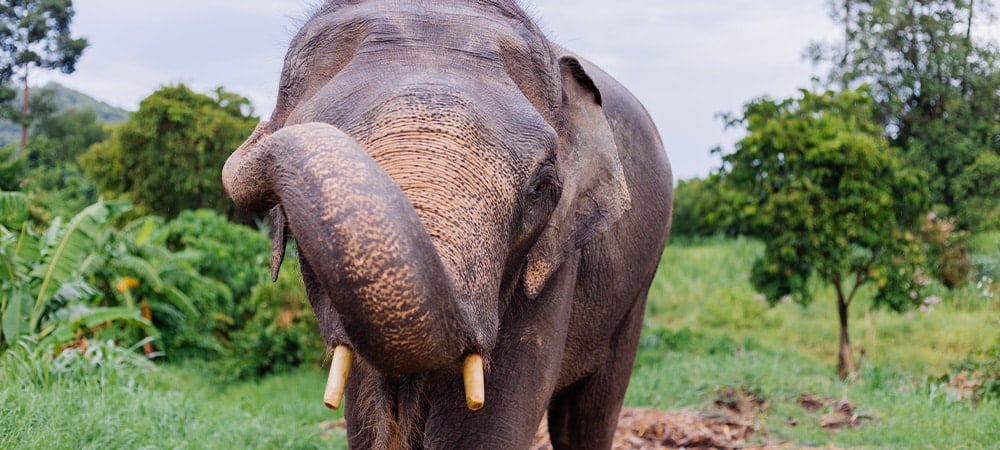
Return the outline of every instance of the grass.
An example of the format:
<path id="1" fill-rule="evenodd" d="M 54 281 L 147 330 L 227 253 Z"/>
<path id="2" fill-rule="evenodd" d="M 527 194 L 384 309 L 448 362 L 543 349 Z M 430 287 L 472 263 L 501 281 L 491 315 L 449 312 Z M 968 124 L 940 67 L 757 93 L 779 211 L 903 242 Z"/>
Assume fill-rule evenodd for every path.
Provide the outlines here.
<path id="1" fill-rule="evenodd" d="M 5 377 L 0 383 L 0 449 L 98 449 L 119 448 L 142 449 L 196 449 L 219 448 L 261 449 L 308 449 L 347 448 L 343 430 L 329 427 L 341 414 L 328 411 L 320 400 L 325 378 L 318 370 L 303 370 L 258 381 L 231 385 L 219 385 L 205 375 L 208 371 L 194 367 L 166 366 L 132 379 L 125 377 L 108 380 L 93 376 L 59 378 L 45 384 L 20 382 Z"/>
<path id="2" fill-rule="evenodd" d="M 806 307 L 782 302 L 771 308 L 753 292 L 746 273 L 763 246 L 756 241 L 718 239 L 669 246 L 649 297 L 647 321 L 626 403 L 631 406 L 694 410 L 709 409 L 724 389 L 740 389 L 765 402 L 754 418 L 759 428 L 754 438 L 758 443 L 788 442 L 793 445 L 874 448 L 988 448 L 1000 441 L 1000 400 L 975 402 L 958 398 L 942 375 L 955 375 L 953 366 L 973 352 L 998 342 L 998 286 L 987 296 L 974 284 L 951 292 L 935 286 L 928 292 L 944 299 L 933 311 L 898 314 L 872 309 L 867 302 L 872 292 L 862 292 L 851 311 L 851 333 L 856 353 L 864 352 L 858 377 L 843 383 L 834 375 L 838 327 L 831 290 L 817 283 L 814 303 Z M 0 448 L 293 448 L 345 448 L 344 431 L 329 426 L 341 416 L 324 408 L 320 401 L 325 374 L 308 369 L 249 382 L 230 384 L 216 382 L 207 368 L 194 365 L 165 365 L 149 373 L 139 370 L 127 377 L 104 371 L 43 378 L 17 375 L 37 371 L 39 363 L 12 365 L 9 358 L 0 369 Z M 830 431 L 819 425 L 829 408 L 810 413 L 799 404 L 803 394 L 850 402 L 860 414 L 874 419 L 859 427 Z M 1000 256 L 1000 232 L 975 238 L 977 265 L 995 268 Z"/>
<path id="3" fill-rule="evenodd" d="M 816 301 L 807 307 L 782 302 L 771 308 L 754 293 L 747 276 L 752 263 L 764 246 L 750 240 L 709 240 L 668 247 L 650 294 L 646 327 L 626 401 L 627 405 L 672 409 L 709 409 L 725 387 L 751 392 L 766 403 L 757 416 L 762 431 L 759 442 L 793 442 L 799 445 L 887 448 L 990 448 L 1000 441 L 1000 402 L 959 400 L 941 377 L 971 353 L 997 343 L 1000 319 L 997 293 L 984 296 L 982 286 L 969 285 L 951 292 L 932 285 L 929 294 L 940 295 L 944 300 L 930 312 L 894 313 L 870 308 L 871 291 L 861 293 L 851 311 L 851 335 L 856 355 L 863 353 L 860 372 L 856 379 L 842 383 L 835 375 L 838 328 L 833 294 L 827 286 L 815 285 Z M 822 415 L 831 411 L 808 412 L 799 403 L 804 394 L 848 401 L 862 414 L 875 420 L 860 427 L 830 431 L 818 426 Z M 995 259 L 1000 255 L 997 238 L 985 239 L 988 254 Z"/>

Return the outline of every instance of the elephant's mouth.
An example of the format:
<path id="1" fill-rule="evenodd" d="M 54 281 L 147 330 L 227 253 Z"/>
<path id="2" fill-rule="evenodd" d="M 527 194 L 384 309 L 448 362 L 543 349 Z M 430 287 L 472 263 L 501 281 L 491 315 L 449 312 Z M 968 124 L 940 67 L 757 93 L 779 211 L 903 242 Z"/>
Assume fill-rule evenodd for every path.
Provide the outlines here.
<path id="1" fill-rule="evenodd" d="M 323 398 L 324 405 L 333 410 L 339 409 L 345 392 L 349 376 L 353 367 L 354 355 L 347 345 L 338 345 L 334 351 Z M 485 386 L 482 356 L 477 353 L 472 353 L 465 357 L 462 368 L 466 406 L 471 410 L 475 411 L 481 409 L 485 404 Z"/>

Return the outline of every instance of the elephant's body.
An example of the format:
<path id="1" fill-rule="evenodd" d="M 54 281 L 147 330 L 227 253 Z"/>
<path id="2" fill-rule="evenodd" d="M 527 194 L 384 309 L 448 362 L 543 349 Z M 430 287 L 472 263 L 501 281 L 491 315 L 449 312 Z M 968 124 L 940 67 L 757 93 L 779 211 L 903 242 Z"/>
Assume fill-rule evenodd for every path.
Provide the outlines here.
<path id="1" fill-rule="evenodd" d="M 598 68 L 549 42 L 513 2 L 326 2 L 290 45 L 275 114 L 231 157 L 222 173 L 229 193 L 244 208 L 273 211 L 279 264 L 285 227 L 297 238 L 307 290 L 329 346 L 349 346 L 358 356 L 346 392 L 348 435 L 353 448 L 526 448 L 546 411 L 555 448 L 609 448 L 635 355 L 647 293 L 669 231 L 672 191 L 671 171 L 660 138 L 645 109 L 626 89 Z M 468 410 L 463 394 L 461 360 L 470 353 L 485 357 L 485 408 Z"/>

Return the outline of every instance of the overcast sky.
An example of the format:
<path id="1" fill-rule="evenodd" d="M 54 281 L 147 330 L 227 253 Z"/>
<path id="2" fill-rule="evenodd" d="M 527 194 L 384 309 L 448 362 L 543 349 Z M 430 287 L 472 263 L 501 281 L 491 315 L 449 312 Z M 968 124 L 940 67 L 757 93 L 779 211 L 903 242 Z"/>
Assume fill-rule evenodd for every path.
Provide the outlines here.
<path id="1" fill-rule="evenodd" d="M 719 144 L 729 149 L 739 134 L 725 131 L 716 113 L 738 111 L 742 104 L 758 96 L 786 97 L 811 84 L 810 78 L 820 72 L 800 56 L 811 41 L 833 39 L 837 29 L 827 17 L 826 0 L 572 0 L 521 0 L 551 39 L 591 60 L 619 79 L 646 105 L 662 135 L 677 178 L 703 177 L 719 165 L 708 151 Z M 313 2 L 303 0 L 75 0 L 74 33 L 91 41 L 73 75 L 37 74 L 32 83 L 54 80 L 117 106 L 135 111 L 140 101 L 162 85 L 182 82 L 201 92 L 221 86 L 252 99 L 258 115 L 266 118 L 272 109 L 285 48 Z"/>

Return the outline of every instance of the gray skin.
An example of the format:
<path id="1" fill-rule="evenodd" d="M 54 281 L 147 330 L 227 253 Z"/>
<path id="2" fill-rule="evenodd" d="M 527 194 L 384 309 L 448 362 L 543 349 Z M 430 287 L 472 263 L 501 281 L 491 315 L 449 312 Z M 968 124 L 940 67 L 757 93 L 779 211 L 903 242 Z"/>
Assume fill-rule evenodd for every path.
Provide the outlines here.
<path id="1" fill-rule="evenodd" d="M 328 346 L 348 345 L 357 355 L 345 398 L 349 441 L 353 448 L 528 448 L 545 412 L 554 448 L 609 448 L 634 360 L 649 287 L 669 232 L 672 197 L 671 170 L 658 133 L 643 107 L 626 89 L 594 65 L 549 41 L 513 1 L 367 1 L 330 1 L 320 6 L 293 40 L 286 55 L 276 110 L 228 160 L 222 174 L 227 191 L 240 208 L 270 212 L 274 226 L 273 271 L 280 265 L 286 232 L 295 235 L 308 294 Z M 462 359 L 473 351 L 485 357 L 486 404 L 479 412 L 466 408 L 461 372 Z"/>

